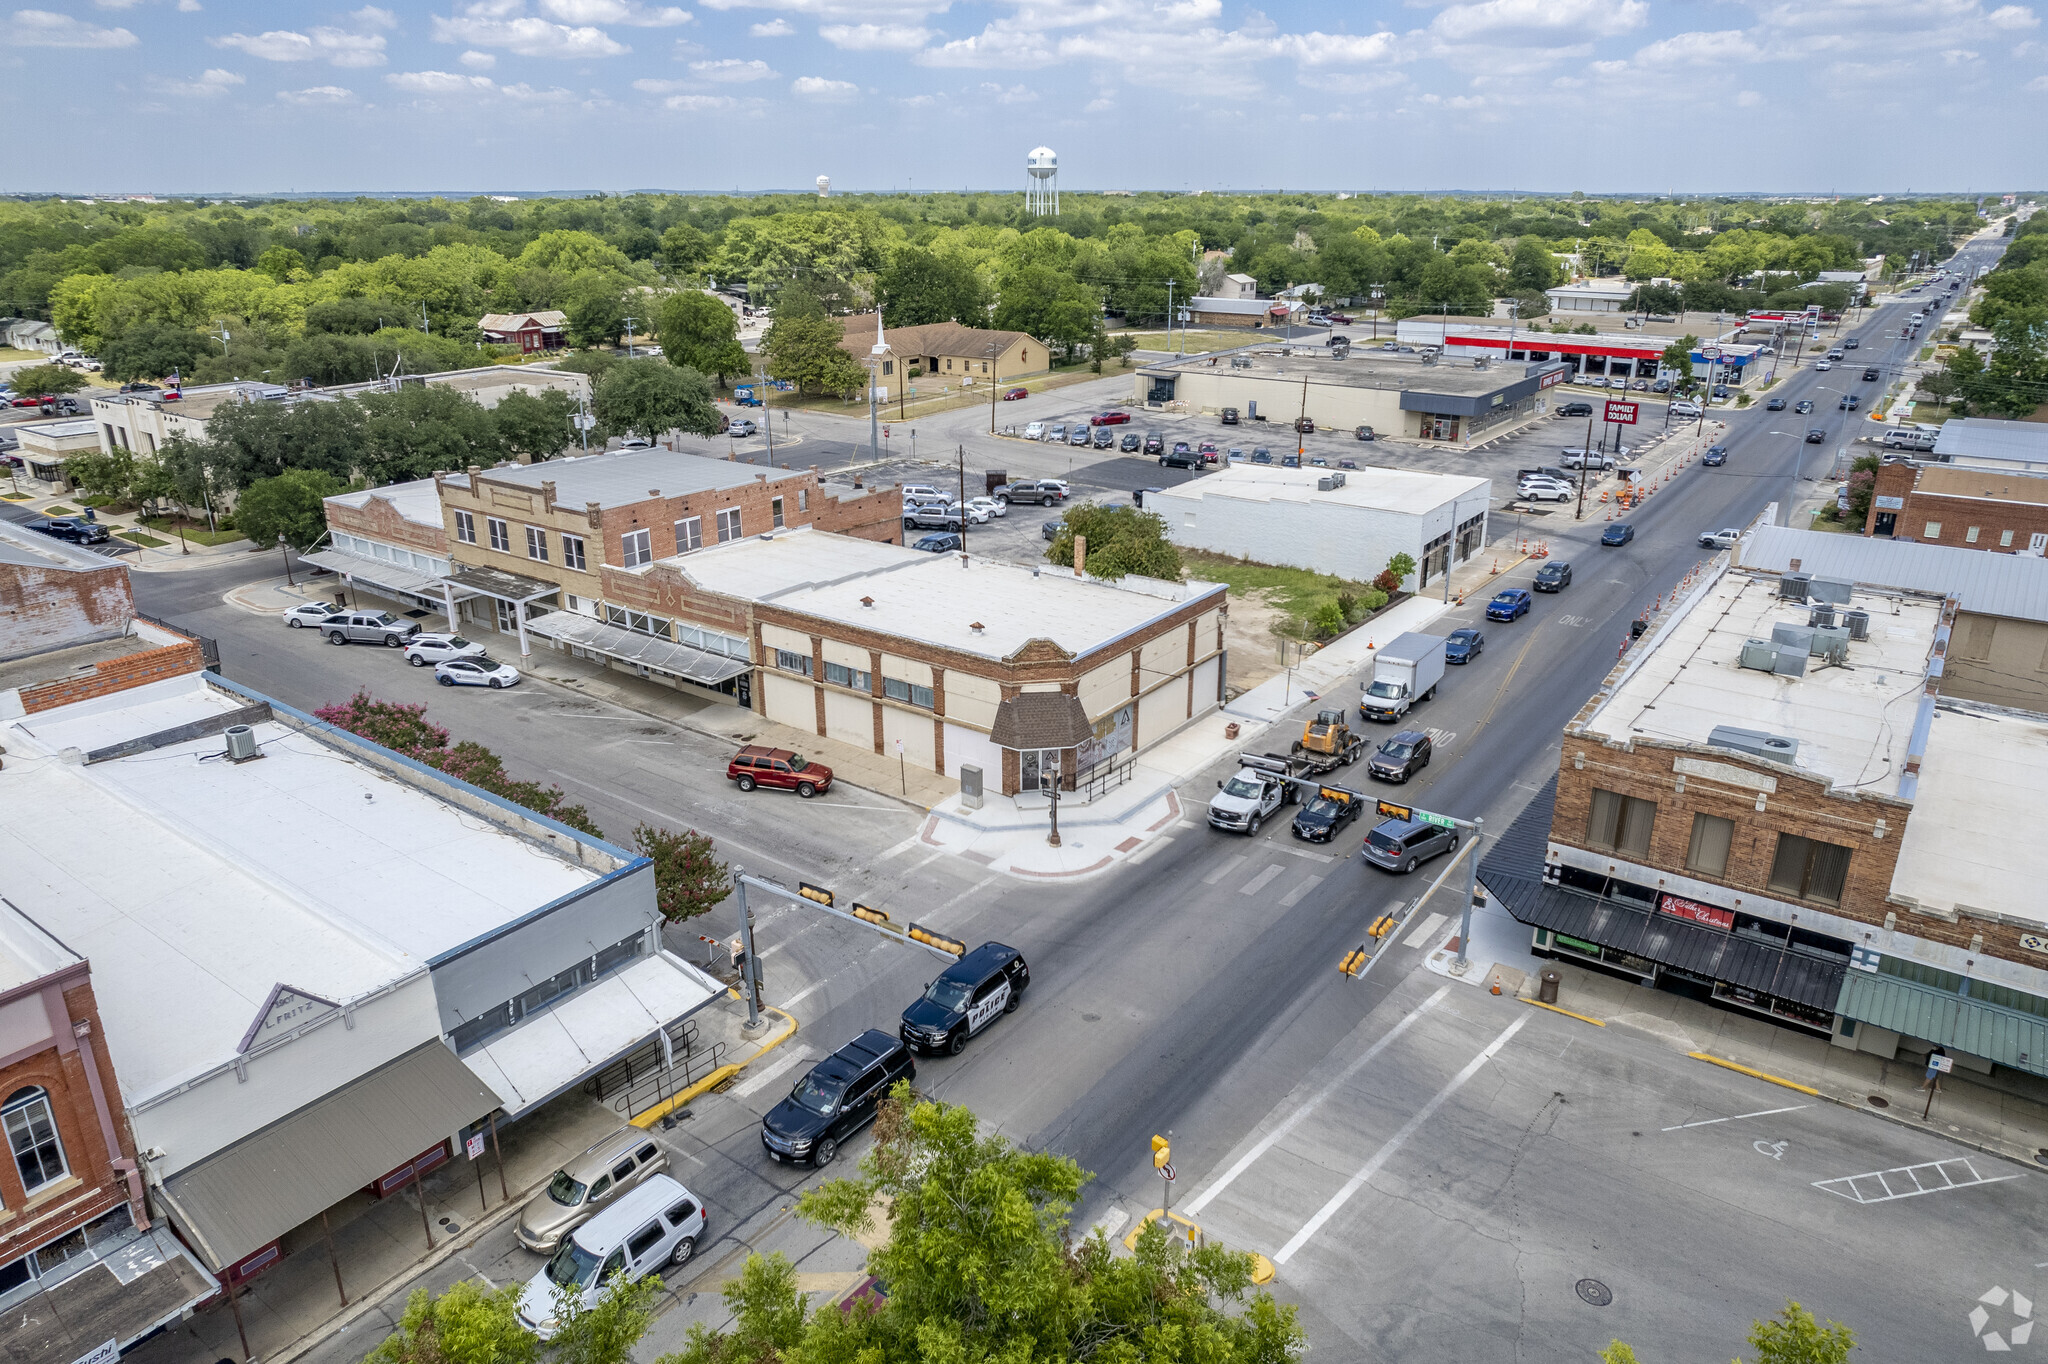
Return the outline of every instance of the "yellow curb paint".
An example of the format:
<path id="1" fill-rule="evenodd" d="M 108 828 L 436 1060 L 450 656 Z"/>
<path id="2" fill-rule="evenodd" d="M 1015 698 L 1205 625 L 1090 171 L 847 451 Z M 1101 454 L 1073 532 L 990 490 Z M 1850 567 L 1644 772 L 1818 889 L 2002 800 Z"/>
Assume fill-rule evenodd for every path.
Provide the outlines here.
<path id="1" fill-rule="evenodd" d="M 1594 1018 L 1534 999 L 1525 999 L 1523 1002 L 1548 1011 L 1570 1017 L 1595 1026 L 1606 1026 L 1605 1021 Z"/>
<path id="2" fill-rule="evenodd" d="M 720 1066 L 701 1079 L 646 1111 L 630 1118 L 631 1125 L 644 1129 L 650 1128 L 663 1117 L 685 1106 L 695 1098 L 736 1078 L 745 1068 L 788 1040 L 798 1029 L 798 1022 L 794 1016 L 769 1006 L 765 1011 L 783 1018 L 786 1024 L 780 1033 L 763 1044 L 747 1061 Z M 729 995 L 737 1000 L 737 992 L 729 991 Z"/>
<path id="3" fill-rule="evenodd" d="M 1260 1254 L 1252 1253 L 1253 1268 L 1251 1279 L 1256 1286 L 1271 1283 L 1276 1276 L 1276 1270 L 1271 1260 Z"/>
<path id="4" fill-rule="evenodd" d="M 1687 1054 L 1692 1058 L 1815 1097 L 1820 1097 L 1822 1093 L 1818 1089 L 1800 1084 L 1787 1079 L 1705 1053 L 1695 1051 Z"/>

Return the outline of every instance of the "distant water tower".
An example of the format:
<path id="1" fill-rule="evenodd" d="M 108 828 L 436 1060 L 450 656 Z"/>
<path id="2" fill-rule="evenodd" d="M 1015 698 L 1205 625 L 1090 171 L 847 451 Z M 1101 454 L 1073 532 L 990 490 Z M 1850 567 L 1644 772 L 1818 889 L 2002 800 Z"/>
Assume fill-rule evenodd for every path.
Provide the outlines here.
<path id="1" fill-rule="evenodd" d="M 829 196 L 830 186 L 830 177 L 825 175 L 819 175 L 815 181 L 818 197 L 825 198 Z"/>
<path id="2" fill-rule="evenodd" d="M 1048 147 L 1040 146 L 1030 152 L 1027 161 L 1026 211 L 1035 215 L 1058 214 L 1058 166 L 1056 153 Z"/>

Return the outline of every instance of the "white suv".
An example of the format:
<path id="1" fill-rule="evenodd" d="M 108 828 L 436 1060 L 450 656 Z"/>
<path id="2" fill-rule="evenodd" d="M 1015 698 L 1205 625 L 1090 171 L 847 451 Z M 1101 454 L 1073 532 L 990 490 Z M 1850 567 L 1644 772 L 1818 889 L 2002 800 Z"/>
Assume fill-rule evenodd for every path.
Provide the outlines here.
<path id="1" fill-rule="evenodd" d="M 1024 432 L 1024 438 L 1028 440 L 1044 440 L 1047 423 L 1040 421 L 1036 421 L 1028 424 Z"/>

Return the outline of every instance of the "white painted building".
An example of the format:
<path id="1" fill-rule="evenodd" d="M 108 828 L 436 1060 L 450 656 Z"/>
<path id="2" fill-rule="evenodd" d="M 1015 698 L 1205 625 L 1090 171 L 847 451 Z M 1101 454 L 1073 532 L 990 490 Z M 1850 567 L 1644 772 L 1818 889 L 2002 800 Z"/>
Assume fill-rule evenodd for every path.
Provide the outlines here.
<path id="1" fill-rule="evenodd" d="M 1619 313 L 1627 310 L 1627 300 L 1637 286 L 1624 279 L 1588 279 L 1545 290 L 1552 311 L 1558 313 Z"/>
<path id="2" fill-rule="evenodd" d="M 1360 582 L 1371 582 L 1397 553 L 1407 553 L 1419 565 L 1403 586 L 1416 592 L 1440 581 L 1448 565 L 1464 562 L 1484 549 L 1491 490 L 1490 479 L 1373 467 L 1349 471 L 1240 465 L 1183 484 L 1147 493 L 1145 507 L 1165 519 L 1167 536 L 1176 544 L 1256 562 L 1305 568 Z"/>

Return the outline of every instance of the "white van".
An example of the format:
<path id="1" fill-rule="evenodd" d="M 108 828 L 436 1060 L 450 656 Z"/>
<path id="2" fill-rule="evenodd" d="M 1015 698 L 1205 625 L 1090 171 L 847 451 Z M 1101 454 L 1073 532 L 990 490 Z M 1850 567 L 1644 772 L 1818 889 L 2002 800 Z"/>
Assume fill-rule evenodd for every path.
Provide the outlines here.
<path id="1" fill-rule="evenodd" d="M 667 1174 L 655 1174 L 604 1211 L 567 1234 L 556 1251 L 523 1290 L 516 1315 L 521 1325 L 545 1342 L 559 1329 L 558 1304 L 564 1294 L 578 1298 L 587 1306 L 596 1304 L 614 1274 L 635 1280 L 665 1268 L 682 1266 L 692 1257 L 706 1221 L 700 1202 L 681 1184 Z"/>
<path id="2" fill-rule="evenodd" d="M 1937 433 L 1911 428 L 1899 428 L 1886 433 L 1883 444 L 1886 448 L 1922 451 L 1933 451 L 1937 441 Z"/>

